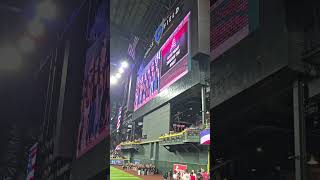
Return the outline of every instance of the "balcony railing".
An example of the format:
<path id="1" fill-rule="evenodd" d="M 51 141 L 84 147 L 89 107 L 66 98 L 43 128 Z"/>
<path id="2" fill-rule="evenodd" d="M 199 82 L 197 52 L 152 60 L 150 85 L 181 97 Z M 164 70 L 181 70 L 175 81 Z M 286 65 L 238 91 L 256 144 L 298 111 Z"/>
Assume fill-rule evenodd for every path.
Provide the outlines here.
<path id="1" fill-rule="evenodd" d="M 199 133 L 201 130 L 202 129 L 194 129 L 190 128 L 178 133 L 167 134 L 159 137 L 159 138 L 161 141 L 162 139 L 161 144 L 180 144 L 192 142 L 193 143 L 198 143 L 200 142 L 200 138 Z"/>

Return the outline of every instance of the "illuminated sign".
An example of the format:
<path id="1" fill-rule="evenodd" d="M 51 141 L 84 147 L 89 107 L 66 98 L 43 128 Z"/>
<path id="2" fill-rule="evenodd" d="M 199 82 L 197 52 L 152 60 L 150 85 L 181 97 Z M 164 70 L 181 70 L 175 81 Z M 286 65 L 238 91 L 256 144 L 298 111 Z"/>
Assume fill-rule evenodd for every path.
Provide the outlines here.
<path id="1" fill-rule="evenodd" d="M 175 11 L 171 13 L 165 18 L 164 18 L 159 26 L 156 31 L 154 37 L 155 42 L 158 44 L 159 44 L 163 34 L 167 29 L 166 29 L 168 26 L 174 19 L 179 13 L 181 11 L 180 8 L 181 7 L 176 7 Z"/>
<path id="2" fill-rule="evenodd" d="M 173 12 L 172 12 L 165 18 L 164 18 L 158 27 L 155 32 L 154 37 L 148 48 L 145 53 L 144 58 L 146 58 L 151 50 L 155 45 L 155 42 L 158 46 L 160 43 L 161 39 L 166 32 L 167 31 L 168 31 L 170 26 L 173 21 L 174 23 L 174 19 L 180 15 L 182 10 L 182 6 L 179 6 L 175 8 Z"/>
<path id="3" fill-rule="evenodd" d="M 173 164 L 173 171 L 176 172 L 185 172 L 187 169 L 187 165 L 179 164 Z"/>

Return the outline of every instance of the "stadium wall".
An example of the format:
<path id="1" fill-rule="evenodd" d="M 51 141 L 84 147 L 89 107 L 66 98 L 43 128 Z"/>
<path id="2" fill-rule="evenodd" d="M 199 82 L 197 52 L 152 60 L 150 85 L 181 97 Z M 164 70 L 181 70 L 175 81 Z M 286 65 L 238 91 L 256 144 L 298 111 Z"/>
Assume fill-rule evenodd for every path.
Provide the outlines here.
<path id="1" fill-rule="evenodd" d="M 188 170 L 192 170 L 192 169 L 196 170 L 202 168 L 206 169 L 208 161 L 208 150 L 203 150 L 191 152 L 180 152 L 176 151 L 174 152 L 170 152 L 164 147 L 157 142 L 152 142 L 154 143 L 149 143 L 143 144 L 139 150 L 135 152 L 124 152 L 124 156 L 129 159 L 133 162 L 138 161 L 141 163 L 151 163 L 155 165 L 161 173 L 166 172 L 173 169 L 173 164 L 183 164 L 188 166 Z"/>
<path id="2" fill-rule="evenodd" d="M 146 115 L 143 119 L 143 134 L 147 135 L 146 143 L 142 144 L 138 151 L 131 151 L 124 152 L 125 157 L 131 160 L 131 162 L 140 161 L 140 163 L 151 163 L 156 165 L 160 172 L 165 172 L 172 169 L 174 164 L 184 164 L 188 166 L 188 169 L 195 169 L 206 168 L 207 164 L 208 156 L 208 151 L 201 147 L 199 151 L 182 152 L 178 151 L 170 152 L 157 141 L 162 134 L 169 132 L 170 122 L 170 111 L 171 105 L 167 104 Z"/>
<path id="3" fill-rule="evenodd" d="M 158 140 L 158 139 L 161 135 L 166 133 L 169 132 L 170 122 L 170 103 L 169 103 L 164 106 L 143 117 L 143 134 L 141 135 L 147 135 L 147 141 L 154 140 Z"/>

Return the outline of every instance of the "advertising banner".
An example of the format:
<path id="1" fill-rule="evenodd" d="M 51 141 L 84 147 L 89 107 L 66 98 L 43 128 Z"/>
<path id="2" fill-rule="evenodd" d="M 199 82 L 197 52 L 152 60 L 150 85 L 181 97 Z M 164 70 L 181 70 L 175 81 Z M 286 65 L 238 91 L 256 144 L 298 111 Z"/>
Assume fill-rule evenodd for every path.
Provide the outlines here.
<path id="1" fill-rule="evenodd" d="M 140 164 L 141 161 L 136 159 L 132 161 L 134 162 L 132 163 L 136 164 Z"/>
<path id="2" fill-rule="evenodd" d="M 185 172 L 187 169 L 187 165 L 179 164 L 174 164 L 173 167 L 173 171 L 182 172 L 180 171 Z"/>
<path id="3" fill-rule="evenodd" d="M 124 160 L 122 159 L 110 159 L 110 165 L 118 165 L 119 166 L 124 165 Z"/>

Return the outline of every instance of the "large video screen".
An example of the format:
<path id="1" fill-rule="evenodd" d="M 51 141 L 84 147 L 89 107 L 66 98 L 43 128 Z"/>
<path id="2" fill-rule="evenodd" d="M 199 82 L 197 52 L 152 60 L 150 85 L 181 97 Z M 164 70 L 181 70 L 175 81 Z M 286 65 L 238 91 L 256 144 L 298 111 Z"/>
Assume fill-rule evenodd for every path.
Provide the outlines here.
<path id="1" fill-rule="evenodd" d="M 153 98 L 158 94 L 159 84 L 159 73 L 160 69 L 159 67 L 160 53 L 157 53 L 146 66 L 142 72 L 138 75 L 136 85 L 135 99 L 134 106 L 134 110 L 138 109 L 139 108 L 145 104 Z"/>
<path id="2" fill-rule="evenodd" d="M 222 54 L 244 38 L 249 34 L 249 0 L 218 0 L 211 2 L 210 23 L 210 49 L 212 58 L 216 58 Z"/>
<path id="3" fill-rule="evenodd" d="M 107 136 L 108 132 L 107 132 L 109 112 L 109 91 L 108 87 L 109 81 L 109 65 L 106 54 L 107 50 L 106 43 L 106 39 L 103 37 L 101 37 L 88 50 L 86 60 L 84 75 L 82 95 L 81 108 L 81 117 L 79 127 L 78 137 L 77 152 L 77 157 L 78 157 L 85 153 L 97 144 Z"/>
<path id="4" fill-rule="evenodd" d="M 189 13 L 178 26 L 167 40 L 163 45 L 160 50 L 161 54 L 161 70 L 160 87 L 160 91 L 164 90 L 164 89 L 172 84 L 183 76 L 188 72 L 188 58 L 189 50 L 188 43 Z"/>
<path id="5" fill-rule="evenodd" d="M 138 109 L 155 97 L 160 92 L 188 73 L 189 67 L 189 61 L 188 57 L 189 53 L 189 33 L 188 35 L 189 27 L 189 19 L 190 13 L 188 13 L 165 42 L 148 63 L 141 72 L 138 72 L 135 95 L 134 110 Z"/>

